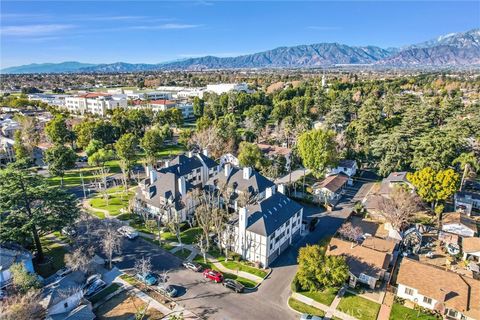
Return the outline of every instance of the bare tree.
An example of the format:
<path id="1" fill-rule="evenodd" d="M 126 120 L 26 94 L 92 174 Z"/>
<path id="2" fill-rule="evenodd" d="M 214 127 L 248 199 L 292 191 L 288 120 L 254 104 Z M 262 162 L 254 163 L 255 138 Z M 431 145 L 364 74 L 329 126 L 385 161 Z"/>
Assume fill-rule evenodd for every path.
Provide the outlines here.
<path id="1" fill-rule="evenodd" d="M 97 178 L 96 179 L 96 183 L 98 190 L 103 197 L 105 201 L 107 206 L 109 205 L 108 184 L 107 180 L 109 171 L 109 167 L 103 166 L 94 172 L 94 173 Z"/>
<path id="2" fill-rule="evenodd" d="M 113 226 L 107 226 L 102 234 L 101 244 L 103 252 L 106 255 L 109 262 L 109 268 L 112 269 L 112 258 L 114 253 L 121 253 L 121 239 L 120 235 L 117 231 Z"/>
<path id="3" fill-rule="evenodd" d="M 346 223 L 342 224 L 342 226 L 337 231 L 340 236 L 349 240 L 354 241 L 358 241 L 360 237 L 361 237 L 363 233 L 360 227 L 356 226 L 355 228 L 350 221 Z"/>
<path id="4" fill-rule="evenodd" d="M 207 254 L 208 249 L 205 238 L 204 234 L 200 234 L 197 238 L 197 244 L 203 257 L 204 261 L 204 263 L 207 263 L 206 252 Z"/>
<path id="5" fill-rule="evenodd" d="M 0 304 L 0 312 L 2 320 L 27 320 L 44 319 L 46 315 L 46 311 L 44 307 L 40 304 L 41 299 L 40 295 L 40 291 L 36 290 L 31 290 L 24 294 L 20 294 L 13 296 L 9 296 L 5 301 Z"/>
<path id="6" fill-rule="evenodd" d="M 221 250 L 221 244 L 222 246 L 221 238 L 222 238 L 226 228 L 226 223 L 227 213 L 224 209 L 220 208 L 214 208 L 212 211 L 212 217 L 211 215 L 212 222 L 212 226 L 215 233 L 216 233 L 218 242 L 217 243 L 218 249 Z"/>
<path id="7" fill-rule="evenodd" d="M 382 201 L 380 205 L 381 209 L 380 212 L 387 222 L 391 224 L 393 229 L 401 231 L 411 223 L 419 209 L 419 201 L 417 196 L 401 187 L 395 187 L 390 194 L 390 198 L 382 197 Z"/>
<path id="8" fill-rule="evenodd" d="M 81 271 L 85 273 L 91 270 L 92 266 L 92 261 L 94 254 L 94 247 L 88 247 L 86 248 L 82 247 L 78 247 L 71 253 L 66 254 L 64 257 L 65 265 L 74 271 Z"/>
<path id="9" fill-rule="evenodd" d="M 212 211 L 211 202 L 209 203 L 207 199 L 203 197 L 203 200 L 197 208 L 195 212 L 195 216 L 197 224 L 201 228 L 203 237 L 206 242 L 206 248 L 208 252 L 210 245 L 209 238 L 209 234 L 213 226 Z"/>
<path id="10" fill-rule="evenodd" d="M 183 253 L 184 250 L 181 237 L 181 227 L 180 214 L 175 211 L 172 215 L 171 211 L 171 207 L 169 205 L 168 210 L 168 219 L 166 225 L 170 232 L 175 235 L 180 246 Z"/>
<path id="11" fill-rule="evenodd" d="M 151 257 L 150 259 L 150 257 L 144 258 L 146 257 L 142 257 L 141 259 L 135 261 L 134 269 L 136 273 L 142 275 L 142 276 L 146 276 L 147 274 L 151 273 L 152 269 Z"/>
<path id="12" fill-rule="evenodd" d="M 233 226 L 226 224 L 225 229 L 220 240 L 224 248 L 225 256 L 225 260 L 229 260 L 229 253 L 232 249 L 232 247 L 236 244 L 237 240 L 237 234 L 234 229 Z"/>

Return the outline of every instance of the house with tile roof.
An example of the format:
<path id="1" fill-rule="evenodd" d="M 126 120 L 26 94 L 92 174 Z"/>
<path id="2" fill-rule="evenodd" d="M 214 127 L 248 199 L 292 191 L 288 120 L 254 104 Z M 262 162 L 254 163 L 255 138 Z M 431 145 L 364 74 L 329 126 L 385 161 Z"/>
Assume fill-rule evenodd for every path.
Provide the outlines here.
<path id="1" fill-rule="evenodd" d="M 480 264 L 480 238 L 478 237 L 464 237 L 466 238 L 462 238 L 462 245 L 463 259 L 466 260 L 470 260 L 475 261 Z"/>
<path id="2" fill-rule="evenodd" d="M 357 283 L 362 283 L 368 285 L 371 289 L 375 289 L 383 280 L 389 277 L 388 269 L 391 261 L 394 248 L 385 242 L 368 241 L 365 245 L 343 240 L 338 238 L 332 238 L 327 248 L 326 255 L 345 257 L 346 262 L 349 268 L 350 279 L 348 284 L 352 287 L 356 287 Z M 374 249 L 375 243 L 379 250 Z"/>
<path id="3" fill-rule="evenodd" d="M 302 229 L 303 207 L 289 198 L 281 192 L 276 190 L 276 186 L 271 186 L 266 189 L 264 198 L 257 202 L 250 204 L 245 207 L 239 208 L 237 218 L 231 221 L 231 229 L 227 232 L 233 232 L 235 242 L 230 249 L 239 254 L 246 260 L 259 263 L 264 267 L 268 267 L 300 234 Z"/>
<path id="4" fill-rule="evenodd" d="M 397 277 L 397 296 L 401 298 L 409 300 L 422 307 L 432 310 L 439 310 L 447 319 L 464 319 L 469 320 L 480 319 L 480 281 L 448 270 L 407 258 L 403 258 L 400 265 Z"/>

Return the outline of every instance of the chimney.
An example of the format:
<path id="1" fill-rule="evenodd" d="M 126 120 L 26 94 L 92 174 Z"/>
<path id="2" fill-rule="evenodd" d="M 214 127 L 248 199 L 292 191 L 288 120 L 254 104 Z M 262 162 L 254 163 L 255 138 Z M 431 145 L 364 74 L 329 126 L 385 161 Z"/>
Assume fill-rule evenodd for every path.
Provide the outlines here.
<path id="1" fill-rule="evenodd" d="M 252 172 L 252 168 L 250 167 L 244 167 L 243 170 L 243 179 L 248 180 L 250 177 Z"/>
<path id="2" fill-rule="evenodd" d="M 192 150 L 191 152 L 190 150 L 187 155 L 189 158 L 192 158 L 193 154 Z"/>
<path id="3" fill-rule="evenodd" d="M 224 167 L 225 178 L 226 177 L 228 178 L 231 172 L 232 168 L 230 163 L 226 163 Z"/>
<path id="4" fill-rule="evenodd" d="M 265 199 L 266 199 L 270 198 L 274 193 L 275 195 L 275 184 L 274 186 L 268 187 L 266 189 L 266 194 Z"/>
<path id="5" fill-rule="evenodd" d="M 165 161 L 164 166 L 166 168 L 168 168 L 170 165 L 170 161 L 166 160 L 168 161 Z"/>
<path id="6" fill-rule="evenodd" d="M 157 179 L 157 173 L 155 169 L 150 165 L 147 168 L 147 172 L 148 176 L 150 179 L 150 183 L 154 183 Z"/>
<path id="7" fill-rule="evenodd" d="M 244 206 L 239 209 L 239 217 L 238 226 L 239 230 L 238 237 L 238 241 L 240 248 L 242 257 L 246 257 L 246 238 L 247 218 L 247 210 Z"/>
<path id="8" fill-rule="evenodd" d="M 278 187 L 278 191 L 283 194 L 285 194 L 285 185 L 283 184 L 279 184 Z"/>
<path id="9" fill-rule="evenodd" d="M 178 187 L 179 193 L 183 196 L 187 195 L 186 194 L 186 182 L 184 177 L 183 176 L 179 178 L 178 179 Z"/>
<path id="10" fill-rule="evenodd" d="M 202 152 L 204 156 L 208 157 L 209 156 L 208 153 L 208 149 L 203 149 L 203 152 Z"/>

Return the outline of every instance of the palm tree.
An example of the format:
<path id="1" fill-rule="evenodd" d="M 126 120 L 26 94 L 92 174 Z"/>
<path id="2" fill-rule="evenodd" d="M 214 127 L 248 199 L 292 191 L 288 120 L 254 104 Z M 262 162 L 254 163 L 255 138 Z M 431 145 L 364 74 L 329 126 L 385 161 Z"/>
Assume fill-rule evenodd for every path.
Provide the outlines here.
<path id="1" fill-rule="evenodd" d="M 471 171 L 472 171 L 476 172 L 480 170 L 480 162 L 478 158 L 476 156 L 474 152 L 469 152 L 471 153 L 462 153 L 460 156 L 453 160 L 452 165 L 456 165 L 459 164 L 461 170 L 463 170 L 462 180 L 461 181 L 460 190 L 462 190 L 464 185 L 465 180 Z"/>

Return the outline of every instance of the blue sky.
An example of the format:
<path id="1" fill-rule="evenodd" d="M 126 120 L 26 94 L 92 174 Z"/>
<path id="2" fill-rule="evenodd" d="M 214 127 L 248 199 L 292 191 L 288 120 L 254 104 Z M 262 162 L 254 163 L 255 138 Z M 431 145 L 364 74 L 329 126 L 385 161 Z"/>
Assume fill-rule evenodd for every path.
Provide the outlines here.
<path id="1" fill-rule="evenodd" d="M 378 1 L 374 2 L 358 1 L 339 1 L 335 2 L 317 1 L 302 2 L 298 1 L 175 1 L 160 2 L 152 1 L 141 2 L 115 1 L 14 1 L 2 0 L 0 25 L 1 47 L 1 67 L 32 63 L 74 61 L 95 63 L 128 62 L 156 63 L 182 58 L 207 55 L 230 56 L 245 54 L 286 46 L 324 42 L 336 42 L 352 45 L 375 45 L 383 47 L 401 46 L 424 41 L 446 33 L 463 31 L 480 27 L 480 2 L 414 1 Z"/>

